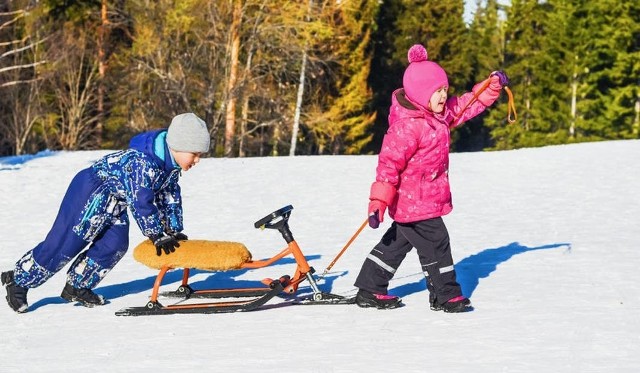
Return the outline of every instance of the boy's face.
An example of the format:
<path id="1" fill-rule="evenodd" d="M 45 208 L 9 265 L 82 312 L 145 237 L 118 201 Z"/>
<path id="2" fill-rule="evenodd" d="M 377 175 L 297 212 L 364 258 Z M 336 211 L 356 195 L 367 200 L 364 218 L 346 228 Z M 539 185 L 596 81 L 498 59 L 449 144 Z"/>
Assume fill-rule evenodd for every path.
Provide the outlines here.
<path id="1" fill-rule="evenodd" d="M 176 151 L 170 149 L 174 158 L 176 162 L 183 171 L 187 171 L 194 166 L 200 161 L 201 153 L 196 153 Z"/>
<path id="2" fill-rule="evenodd" d="M 447 93 L 448 87 L 444 86 L 432 94 L 429 104 L 429 109 L 435 113 L 440 113 L 444 110 L 444 106 L 446 102 L 447 98 Z"/>

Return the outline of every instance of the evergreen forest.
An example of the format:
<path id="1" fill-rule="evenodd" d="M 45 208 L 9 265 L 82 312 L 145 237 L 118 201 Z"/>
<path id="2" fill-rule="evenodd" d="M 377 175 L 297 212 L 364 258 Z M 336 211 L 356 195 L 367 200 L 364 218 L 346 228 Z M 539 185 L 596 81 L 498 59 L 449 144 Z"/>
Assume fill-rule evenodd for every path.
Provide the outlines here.
<path id="1" fill-rule="evenodd" d="M 462 94 L 497 70 L 507 71 L 519 120 L 510 125 L 506 94 L 489 110 L 452 132 L 451 150 L 455 152 L 510 149 L 603 140 L 640 138 L 640 1 L 601 0 L 466 0 L 478 3 L 472 19 L 464 20 L 464 0 L 0 0 L 0 156 L 31 154 L 44 150 L 125 149 L 131 136 L 142 131 L 168 126 L 173 115 L 192 111 L 208 122 L 212 141 L 210 157 L 244 157 L 294 155 L 376 154 L 386 131 L 391 92 L 400 87 L 410 46 L 424 44 L 431 60 L 438 62 L 448 73 L 451 95 Z"/>

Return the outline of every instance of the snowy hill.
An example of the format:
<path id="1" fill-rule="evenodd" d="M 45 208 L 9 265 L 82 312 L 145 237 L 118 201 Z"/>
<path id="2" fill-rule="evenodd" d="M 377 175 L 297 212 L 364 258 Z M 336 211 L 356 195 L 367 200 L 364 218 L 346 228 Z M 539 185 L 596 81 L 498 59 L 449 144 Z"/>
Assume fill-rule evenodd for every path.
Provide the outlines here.
<path id="1" fill-rule="evenodd" d="M 390 293 L 402 296 L 406 307 L 385 311 L 346 306 L 299 306 L 280 298 L 273 299 L 260 311 L 227 314 L 118 317 L 113 314 L 123 307 L 145 305 L 157 273 L 135 261 L 130 251 L 95 291 L 111 300 L 106 306 L 90 309 L 65 303 L 59 296 L 63 286 L 66 268 L 41 287 L 29 291 L 30 313 L 18 315 L 0 301 L 0 372 L 155 371 L 306 372 L 640 372 L 640 230 L 638 226 L 640 211 L 640 141 L 616 141 L 497 152 L 452 154 L 450 172 L 455 211 L 444 218 L 452 239 L 453 254 L 462 288 L 476 309 L 463 315 L 429 311 L 425 282 L 414 250 L 408 255 L 391 284 Z M 318 274 L 323 271 L 365 219 L 369 187 L 374 177 L 376 156 L 322 156 L 289 158 L 205 159 L 182 177 L 186 234 L 193 238 L 244 242 L 255 258 L 269 258 L 285 246 L 278 232 L 253 229 L 253 222 L 288 203 L 294 206 L 290 224 L 294 236 Z M 18 258 L 46 236 L 67 186 L 76 172 L 107 152 L 49 152 L 33 158 L 0 160 L 0 270 L 10 269 Z M 365 257 L 390 224 L 388 217 L 379 230 L 365 229 L 319 285 L 324 290 L 343 295 L 354 295 L 353 283 Z M 288 260 L 271 267 L 249 271 L 196 273 L 190 282 L 196 286 L 253 286 L 263 278 L 291 274 L 295 265 Z M 173 290 L 179 285 L 180 272 L 171 273 L 162 289 Z M 135 223 L 131 229 L 132 247 L 143 239 Z M 310 292 L 305 282 L 300 292 Z"/>

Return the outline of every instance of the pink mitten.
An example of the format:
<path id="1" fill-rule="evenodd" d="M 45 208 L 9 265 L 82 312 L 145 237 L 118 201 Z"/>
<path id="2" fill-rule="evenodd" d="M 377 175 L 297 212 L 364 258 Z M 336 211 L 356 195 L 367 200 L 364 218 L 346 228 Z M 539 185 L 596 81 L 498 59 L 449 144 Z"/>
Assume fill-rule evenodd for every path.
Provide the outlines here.
<path id="1" fill-rule="evenodd" d="M 376 181 L 371 185 L 370 200 L 368 207 L 369 224 L 373 229 L 378 228 L 380 222 L 383 222 L 384 216 L 387 206 L 393 202 L 396 192 L 395 187 L 389 183 Z"/>
<path id="2" fill-rule="evenodd" d="M 387 207 L 387 204 L 381 201 L 377 200 L 370 200 L 368 207 L 368 223 L 370 227 L 375 229 L 379 227 L 380 223 L 383 221 L 385 212 Z"/>

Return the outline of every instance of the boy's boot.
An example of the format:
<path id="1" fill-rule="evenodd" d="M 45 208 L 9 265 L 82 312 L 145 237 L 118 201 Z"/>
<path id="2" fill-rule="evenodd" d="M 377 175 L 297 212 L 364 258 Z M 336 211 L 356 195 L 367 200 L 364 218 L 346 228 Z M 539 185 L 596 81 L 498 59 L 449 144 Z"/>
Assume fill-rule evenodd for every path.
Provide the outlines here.
<path id="1" fill-rule="evenodd" d="M 7 294 L 6 299 L 9 305 L 14 311 L 18 313 L 22 313 L 27 312 L 28 308 L 27 298 L 27 294 L 28 288 L 22 287 L 17 285 L 14 280 L 14 271 L 10 271 L 4 272 L 0 275 L 1 284 L 6 287 Z"/>
<path id="2" fill-rule="evenodd" d="M 81 289 L 75 288 L 71 285 L 67 283 L 64 288 L 61 294 L 62 298 L 70 302 L 75 301 L 80 303 L 86 307 L 93 307 L 97 305 L 104 305 L 106 302 L 104 297 L 100 295 L 96 294 L 91 290 L 86 288 Z"/>
<path id="3" fill-rule="evenodd" d="M 430 296 L 430 309 L 434 311 L 438 311 L 442 310 L 448 313 L 456 313 L 465 312 L 469 311 L 473 309 L 471 303 L 469 299 L 463 296 L 459 296 L 451 299 L 443 304 L 438 303 L 436 298 Z"/>
<path id="4" fill-rule="evenodd" d="M 360 307 L 366 308 L 367 307 L 374 307 L 378 309 L 391 309 L 396 308 L 402 306 L 401 298 L 395 296 L 379 294 L 374 294 L 369 292 L 365 290 L 360 289 L 356 296 L 356 304 Z"/>

